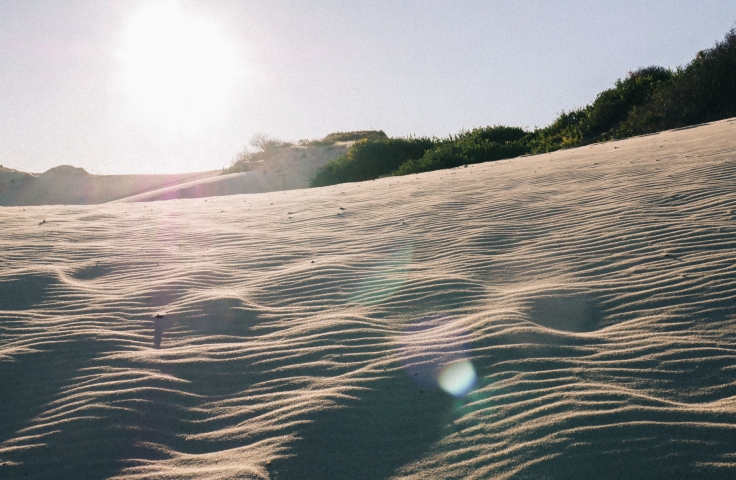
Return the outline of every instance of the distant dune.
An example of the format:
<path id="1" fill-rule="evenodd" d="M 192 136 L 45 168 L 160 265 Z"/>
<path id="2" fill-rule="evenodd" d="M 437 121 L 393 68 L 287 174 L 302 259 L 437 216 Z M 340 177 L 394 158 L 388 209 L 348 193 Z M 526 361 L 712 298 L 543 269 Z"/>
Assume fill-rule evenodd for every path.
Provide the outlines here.
<path id="1" fill-rule="evenodd" d="M 467 479 L 736 478 L 736 119 L 701 126 L 518 159 L 332 187 L 174 201 L 0 208 L 0 478 L 229 479 Z M 248 180 L 250 173 L 200 181 L 168 190 L 180 197 Z M 149 199 L 169 198 L 163 190 Z"/>
<path id="2" fill-rule="evenodd" d="M 326 146 L 292 146 L 281 151 L 266 163 L 259 164 L 247 174 L 221 175 L 219 170 L 193 173 L 161 175 L 93 175 L 80 168 L 63 165 L 38 175 L 0 167 L 0 206 L 57 205 L 90 205 L 115 201 L 132 202 L 194 198 L 308 188 L 310 180 L 323 165 L 345 153 L 353 142 L 339 142 Z"/>
<path id="3" fill-rule="evenodd" d="M 228 174 L 179 184 L 169 187 L 150 191 L 118 200 L 115 202 L 143 202 L 192 198 L 232 195 L 246 193 L 261 193 L 284 189 L 278 180 L 265 176 L 262 172 L 256 171 L 252 172 Z"/>
<path id="4" fill-rule="evenodd" d="M 93 175 L 80 168 L 64 165 L 37 175 L 0 167 L 0 206 L 78 204 L 98 204 L 134 195 L 155 189 L 159 189 L 178 184 L 211 177 L 218 175 L 220 171 L 215 171 L 180 174 L 158 175 Z"/>
<path id="5" fill-rule="evenodd" d="M 231 195 L 249 193 L 259 193 L 308 188 L 310 180 L 323 165 L 345 153 L 352 142 L 342 142 L 331 145 L 314 147 L 290 146 L 272 156 L 269 160 L 250 171 L 200 179 L 146 192 L 117 200 L 119 202 L 142 202 Z"/>

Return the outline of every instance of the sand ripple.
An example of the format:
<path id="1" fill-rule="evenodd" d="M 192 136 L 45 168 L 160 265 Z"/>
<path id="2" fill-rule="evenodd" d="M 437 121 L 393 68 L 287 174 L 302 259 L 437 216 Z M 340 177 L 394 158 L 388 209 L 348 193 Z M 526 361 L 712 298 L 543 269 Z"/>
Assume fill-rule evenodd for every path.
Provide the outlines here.
<path id="1" fill-rule="evenodd" d="M 537 156 L 411 176 L 317 189 L 177 201 L 74 207 L 0 208 L 0 478 L 566 478 L 735 478 L 736 469 L 736 122 L 719 122 L 712 125 Z"/>

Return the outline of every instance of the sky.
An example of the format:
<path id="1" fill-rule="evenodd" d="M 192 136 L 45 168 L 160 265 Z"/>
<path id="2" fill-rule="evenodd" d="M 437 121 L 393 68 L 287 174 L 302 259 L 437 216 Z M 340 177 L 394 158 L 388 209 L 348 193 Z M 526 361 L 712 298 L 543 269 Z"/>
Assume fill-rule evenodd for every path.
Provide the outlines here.
<path id="1" fill-rule="evenodd" d="M 736 25 L 736 4 L 733 0 L 607 1 L 589 0 L 468 0 L 336 1 L 156 0 L 0 0 L 0 166 L 39 173 L 64 163 L 98 174 L 191 172 L 227 168 L 255 135 L 263 134 L 286 141 L 321 138 L 334 131 L 381 129 L 391 136 L 445 136 L 476 127 L 499 124 L 532 128 L 549 124 L 561 112 L 586 105 L 630 71 L 652 65 L 674 67 L 687 64 L 698 51 L 711 47 Z"/>

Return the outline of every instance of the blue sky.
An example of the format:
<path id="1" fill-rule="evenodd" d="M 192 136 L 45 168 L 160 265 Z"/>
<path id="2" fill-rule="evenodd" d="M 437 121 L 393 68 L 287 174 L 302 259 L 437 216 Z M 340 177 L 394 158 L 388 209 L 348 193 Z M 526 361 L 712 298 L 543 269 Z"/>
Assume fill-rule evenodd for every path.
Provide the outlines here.
<path id="1" fill-rule="evenodd" d="M 651 65 L 671 67 L 687 64 L 699 50 L 711 47 L 736 25 L 736 2 L 728 1 L 395 1 L 336 2 L 207 0 L 116 1 L 84 0 L 0 0 L 0 165 L 37 173 L 60 164 L 72 164 L 96 173 L 151 173 L 207 170 L 226 167 L 255 134 L 263 133 L 285 140 L 321 137 L 336 130 L 381 129 L 390 135 L 444 135 L 479 126 L 502 124 L 530 127 L 548 125 L 560 112 L 587 104 L 631 70 Z"/>

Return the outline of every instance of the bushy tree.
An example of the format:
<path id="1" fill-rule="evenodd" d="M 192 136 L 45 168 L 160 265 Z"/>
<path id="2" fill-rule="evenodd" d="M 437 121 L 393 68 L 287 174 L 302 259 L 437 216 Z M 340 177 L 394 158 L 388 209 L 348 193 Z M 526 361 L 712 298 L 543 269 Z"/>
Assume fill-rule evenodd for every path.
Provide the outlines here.
<path id="1" fill-rule="evenodd" d="M 627 136 L 649 133 L 732 117 L 736 115 L 736 29 L 731 29 L 723 40 L 710 49 L 699 52 L 694 60 L 684 68 L 680 68 L 675 72 L 671 81 L 654 93 L 647 102 L 632 109 L 621 128 L 621 134 Z"/>
<path id="2" fill-rule="evenodd" d="M 537 130 L 530 149 L 536 153 L 546 152 L 593 142 L 611 139 L 621 135 L 620 130 L 632 110 L 645 104 L 653 94 L 670 82 L 673 76 L 671 71 L 662 67 L 653 66 L 630 72 L 625 79 L 616 81 L 615 86 L 600 93 L 590 105 L 562 114 L 548 127 Z"/>

